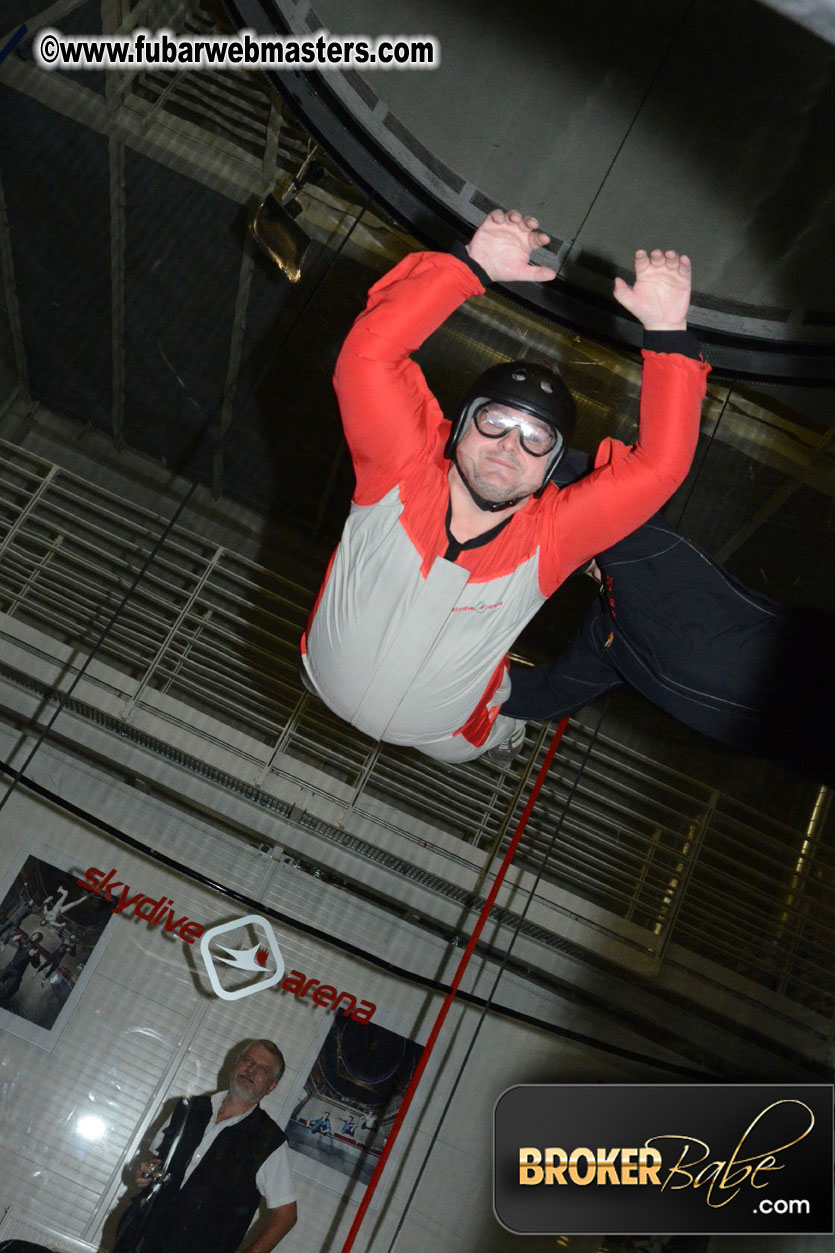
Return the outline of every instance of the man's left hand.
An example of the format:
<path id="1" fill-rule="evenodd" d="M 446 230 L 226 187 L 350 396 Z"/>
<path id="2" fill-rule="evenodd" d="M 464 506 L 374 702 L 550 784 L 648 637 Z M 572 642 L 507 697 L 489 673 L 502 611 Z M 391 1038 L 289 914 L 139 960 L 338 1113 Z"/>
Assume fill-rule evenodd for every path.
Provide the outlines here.
<path id="1" fill-rule="evenodd" d="M 641 322 L 645 330 L 660 331 L 687 330 L 687 312 L 689 307 L 691 290 L 691 264 L 689 258 L 672 250 L 664 251 L 655 248 L 649 255 L 644 249 L 635 252 L 635 284 L 631 287 L 620 278 L 615 279 L 614 292 L 615 299 Z"/>

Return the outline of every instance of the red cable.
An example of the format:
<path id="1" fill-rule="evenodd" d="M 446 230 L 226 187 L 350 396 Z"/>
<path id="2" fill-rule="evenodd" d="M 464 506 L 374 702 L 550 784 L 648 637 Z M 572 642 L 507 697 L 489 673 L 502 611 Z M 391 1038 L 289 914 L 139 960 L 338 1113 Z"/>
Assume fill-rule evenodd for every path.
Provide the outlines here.
<path id="1" fill-rule="evenodd" d="M 424 1072 L 441 1029 L 505 878 L 568 722 L 565 717 L 558 725 L 494 882 L 433 1026 L 382 1152 L 342 1249 L 342 1253 L 347 1253 L 351 1250 L 389 1156 Z"/>

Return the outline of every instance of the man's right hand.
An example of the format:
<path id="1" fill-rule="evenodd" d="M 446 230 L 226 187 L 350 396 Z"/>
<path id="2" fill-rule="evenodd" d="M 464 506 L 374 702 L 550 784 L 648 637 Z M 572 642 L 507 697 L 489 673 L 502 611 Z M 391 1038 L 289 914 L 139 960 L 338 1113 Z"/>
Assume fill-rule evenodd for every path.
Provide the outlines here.
<path id="1" fill-rule="evenodd" d="M 549 236 L 539 230 L 536 217 L 524 216 L 517 210 L 504 211 L 494 208 L 478 228 L 467 246 L 467 252 L 487 273 L 493 281 L 548 281 L 556 278 L 556 271 L 549 267 L 533 265 L 530 261 L 531 254 L 549 242 Z"/>
<path id="2" fill-rule="evenodd" d="M 140 1162 L 136 1168 L 134 1176 L 135 1182 L 140 1188 L 146 1188 L 154 1179 L 158 1177 L 162 1163 L 159 1158 L 154 1157 L 147 1160 Z"/>

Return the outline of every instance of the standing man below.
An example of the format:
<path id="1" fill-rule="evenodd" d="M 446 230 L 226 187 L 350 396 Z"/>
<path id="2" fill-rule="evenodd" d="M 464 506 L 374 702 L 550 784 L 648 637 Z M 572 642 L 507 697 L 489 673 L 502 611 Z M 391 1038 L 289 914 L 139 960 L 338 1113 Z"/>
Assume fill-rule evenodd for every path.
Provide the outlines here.
<path id="1" fill-rule="evenodd" d="M 439 760 L 462 763 L 489 751 L 510 757 L 524 735 L 524 724 L 498 714 L 510 691 L 506 654 L 525 624 L 572 571 L 650 517 L 684 480 L 693 459 L 707 368 L 686 328 L 691 282 L 689 260 L 671 251 L 636 252 L 635 286 L 616 280 L 614 297 L 641 321 L 647 333 L 639 442 L 634 448 L 606 439 L 592 475 L 559 491 L 550 481 L 574 428 L 574 402 L 558 374 L 526 361 L 495 366 L 475 381 L 452 429 L 410 355 L 462 303 L 494 281 L 549 281 L 556 272 L 531 265 L 530 256 L 548 241 L 534 218 L 494 209 L 458 256 L 425 252 L 408 257 L 375 285 L 341 352 L 334 379 L 357 481 L 352 508 L 302 642 L 304 679 L 337 714 L 373 738 L 413 746 Z"/>
<path id="2" fill-rule="evenodd" d="M 268 1040 L 255 1040 L 235 1060 L 227 1092 L 191 1099 L 179 1141 L 168 1166 L 168 1180 L 152 1203 L 150 1216 L 133 1239 L 131 1224 L 122 1222 L 114 1253 L 127 1253 L 134 1248 L 145 1253 L 233 1253 L 242 1245 L 261 1198 L 265 1198 L 269 1216 L 243 1244 L 243 1253 L 269 1253 L 296 1223 L 297 1212 L 286 1137 L 272 1118 L 260 1109 L 259 1102 L 275 1088 L 284 1070 L 284 1058 L 275 1044 Z M 177 1130 L 171 1121 L 155 1147 L 159 1156 L 140 1163 L 134 1178 L 141 1189 L 148 1187 L 170 1150 Z"/>

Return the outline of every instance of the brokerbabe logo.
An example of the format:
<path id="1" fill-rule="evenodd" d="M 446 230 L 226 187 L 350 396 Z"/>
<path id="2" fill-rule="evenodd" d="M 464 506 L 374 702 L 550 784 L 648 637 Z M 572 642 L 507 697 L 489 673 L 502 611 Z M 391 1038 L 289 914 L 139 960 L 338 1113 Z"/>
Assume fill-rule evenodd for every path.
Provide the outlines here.
<path id="1" fill-rule="evenodd" d="M 499 1097 L 494 1114 L 494 1201 L 497 1218 L 517 1234 L 590 1234 L 601 1230 L 682 1234 L 832 1234 L 833 1225 L 833 1085 L 598 1085 L 529 1085 L 512 1088 Z"/>

